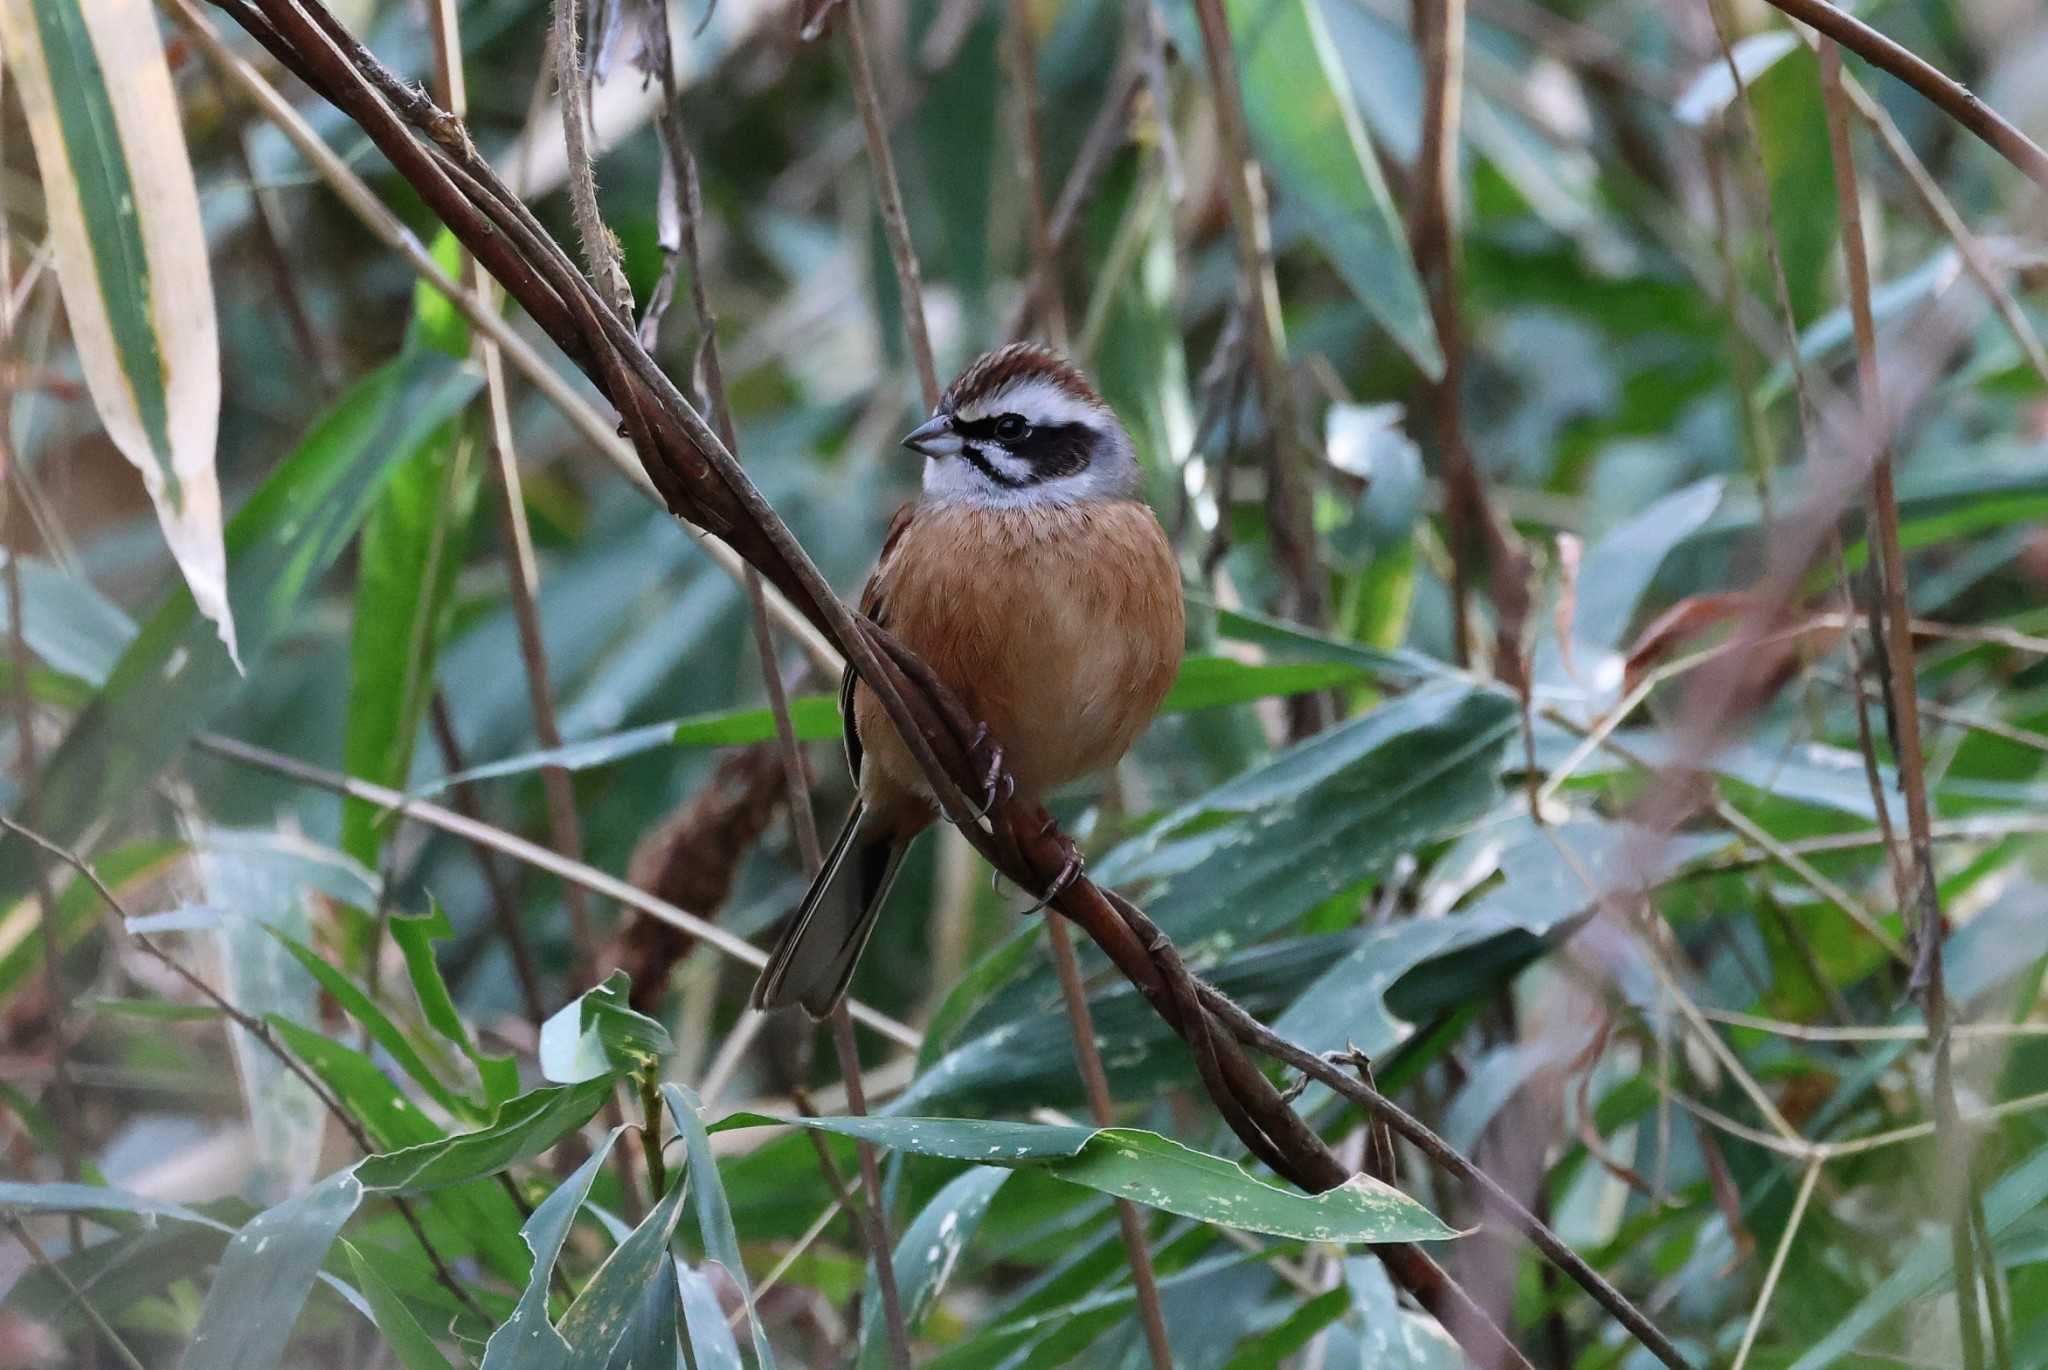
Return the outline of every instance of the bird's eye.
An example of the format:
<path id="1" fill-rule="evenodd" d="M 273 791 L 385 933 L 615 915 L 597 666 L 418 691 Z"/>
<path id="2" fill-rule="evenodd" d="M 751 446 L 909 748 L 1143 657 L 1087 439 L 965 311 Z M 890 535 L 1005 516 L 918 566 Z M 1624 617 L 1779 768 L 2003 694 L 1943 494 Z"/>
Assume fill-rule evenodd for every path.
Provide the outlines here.
<path id="1" fill-rule="evenodd" d="M 993 429 L 993 435 L 1000 441 L 1008 443 L 1021 440 L 1031 432 L 1030 426 L 1022 416 L 1014 413 L 1006 413 L 998 418 Z"/>

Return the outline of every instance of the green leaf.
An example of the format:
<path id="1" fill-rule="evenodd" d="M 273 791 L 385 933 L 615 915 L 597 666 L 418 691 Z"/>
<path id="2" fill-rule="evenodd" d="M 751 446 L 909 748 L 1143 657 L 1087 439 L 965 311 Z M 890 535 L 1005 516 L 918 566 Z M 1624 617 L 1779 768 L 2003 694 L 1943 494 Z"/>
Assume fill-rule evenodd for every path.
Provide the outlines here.
<path id="1" fill-rule="evenodd" d="M 1286 750 L 1175 812 L 1100 862 L 1100 878 L 1115 885 L 1149 881 L 1148 912 L 1186 948 L 1217 934 L 1241 944 L 1286 926 L 1324 901 L 1381 871 L 1401 853 L 1442 837 L 1484 812 L 1498 792 L 1497 775 L 1504 745 L 1515 729 L 1515 702 L 1502 692 L 1447 683 L 1424 687 Z"/>
<path id="2" fill-rule="evenodd" d="M 274 928 L 267 928 L 291 955 L 346 1012 L 366 1029 L 371 1037 L 439 1106 L 460 1117 L 473 1117 L 479 1112 L 474 1103 L 458 1096 L 440 1080 L 405 1034 L 369 995 L 324 958 L 296 938 Z"/>
<path id="3" fill-rule="evenodd" d="M 264 1018 L 283 1045 L 327 1085 L 346 1109 L 361 1123 L 379 1149 L 394 1151 L 435 1143 L 445 1137 L 443 1130 L 412 1105 L 367 1055 L 273 1012 Z"/>
<path id="4" fill-rule="evenodd" d="M 355 1168 L 366 1190 L 378 1193 L 419 1193 L 487 1176 L 543 1152 L 593 1118 L 613 1089 L 611 1079 L 533 1090 L 506 1103 L 488 1126 L 416 1147 L 367 1158 Z"/>
<path id="5" fill-rule="evenodd" d="M 413 317 L 407 339 L 408 345 L 419 345 L 458 359 L 468 357 L 472 349 L 469 321 L 446 295 L 423 279 L 415 283 L 413 294 Z M 444 226 L 436 232 L 430 251 L 433 260 L 452 279 L 461 280 L 464 249 L 452 231 Z"/>
<path id="6" fill-rule="evenodd" d="M 741 1370 L 742 1360 L 723 1306 L 709 1281 L 678 1258 L 674 1263 L 674 1271 L 681 1298 L 683 1316 L 697 1370 Z"/>
<path id="7" fill-rule="evenodd" d="M 1199 656 L 1186 659 L 1159 712 L 1173 714 L 1306 693 L 1353 684 L 1369 678 L 1370 672 L 1360 663 L 1325 661 L 1248 663 L 1222 656 Z"/>
<path id="8" fill-rule="evenodd" d="M 414 746 L 433 691 L 436 656 L 448 630 L 453 604 L 453 586 L 478 488 L 469 438 L 454 418 L 398 466 L 365 521 L 360 541 L 351 634 L 348 702 L 344 731 L 343 765 L 349 775 L 401 790 L 408 784 Z M 341 847 L 368 867 L 377 868 L 381 846 L 391 828 L 388 817 L 367 801 L 347 796 L 343 802 Z"/>
<path id="9" fill-rule="evenodd" d="M 427 1117 L 369 1057 L 341 1043 L 272 1014 L 268 1021 L 285 1046 L 321 1079 L 364 1128 L 383 1153 L 433 1148 L 447 1139 L 443 1129 Z M 515 1280 L 524 1277 L 524 1252 L 514 1236 L 520 1221 L 519 1211 L 501 1187 L 473 1180 L 468 1184 L 437 1190 L 433 1203 L 470 1246 L 484 1255 L 499 1274 Z"/>
<path id="10" fill-rule="evenodd" d="M 32 1183 L 0 1179 L 0 1208 L 22 1212 L 75 1213 L 124 1213 L 148 1217 L 165 1216 L 226 1231 L 225 1225 L 185 1205 L 115 1187 L 63 1182 Z"/>
<path id="11" fill-rule="evenodd" d="M 1791 1370 L 1822 1370 L 1863 1345 L 1865 1337 L 1908 1304 L 1954 1278 L 1953 1251 L 1947 1229 L 1926 1233 L 1872 1290 L 1829 1333 L 1804 1351 L 1792 1365 Z M 1985 1225 L 1994 1238 L 2020 1218 L 2039 1209 L 2048 1199 L 2048 1147 L 2043 1147 L 2002 1176 L 1983 1196 Z"/>
<path id="12" fill-rule="evenodd" d="M 1039 957 L 1040 969 L 994 994 L 956 1034 L 959 1040 L 926 1066 L 883 1111 L 907 1116 L 944 1110 L 1003 1109 L 1020 1096 L 1048 1106 L 1079 1106 L 1087 1101 L 1073 1067 L 1071 1027 L 1063 1014 L 1046 1010 L 1059 996 L 1051 969 Z M 1185 1044 L 1136 990 L 1120 980 L 1091 996 L 1090 1006 L 1098 1037 L 1116 1048 L 1105 1052 L 1105 1066 L 1114 1095 L 1126 1101 L 1197 1080 L 1194 1062 Z M 1256 1015 L 1278 1014 L 1314 978 L 1359 941 L 1355 933 L 1301 938 L 1251 947 L 1203 967 L 1204 977 Z M 1023 938 L 1022 945 L 1035 951 L 1036 941 Z"/>
<path id="13" fill-rule="evenodd" d="M 701 1240 L 707 1257 L 721 1264 L 739 1291 L 748 1316 L 757 1370 L 773 1370 L 775 1359 L 757 1311 L 741 1254 L 728 1202 L 702 1117 L 702 1106 L 693 1091 L 670 1082 L 660 1087 L 664 1102 L 686 1146 Z"/>
<path id="14" fill-rule="evenodd" d="M 1380 170 L 1322 13 L 1321 0 L 1229 0 L 1225 8 L 1240 70 L 1245 110 L 1257 158 L 1269 169 L 1284 199 L 1305 219 L 1310 234 L 1357 298 L 1423 372 L 1434 379 L 1442 374 L 1443 358 L 1402 224 Z M 1202 50 L 1187 5 L 1172 6 L 1186 52 Z"/>
<path id="15" fill-rule="evenodd" d="M 308 867 L 318 864 L 318 857 L 269 832 L 204 829 L 198 834 L 193 849 L 206 898 L 225 914 L 216 920 L 208 939 L 220 958 L 222 993 L 239 1011 L 259 1019 L 274 1015 L 307 1025 L 319 1021 L 319 987 L 293 959 L 279 939 L 312 935 Z M 228 1033 L 251 1125 L 255 1174 L 249 1193 L 260 1203 L 275 1202 L 303 1190 L 320 1174 L 321 1146 L 329 1121 L 318 1095 L 269 1048 L 237 1024 Z"/>
<path id="16" fill-rule="evenodd" d="M 1441 1241 L 1459 1235 L 1407 1196 L 1362 1174 L 1324 1194 L 1308 1195 L 1257 1180 L 1234 1162 L 1200 1152 L 1147 1131 L 944 1118 L 776 1118 L 740 1113 L 721 1122 L 721 1128 L 783 1123 L 846 1135 L 915 1154 L 1001 1167 L 1039 1165 L 1062 1180 L 1201 1221 L 1279 1236 L 1330 1242 Z"/>
<path id="17" fill-rule="evenodd" d="M 539 1204 L 520 1231 L 533 1256 L 532 1273 L 510 1317 L 491 1334 L 482 1359 L 481 1370 L 557 1370 L 566 1364 L 571 1351 L 548 1317 L 550 1281 L 572 1227 L 598 1173 L 624 1128 L 612 1128 L 584 1163 Z"/>
<path id="18" fill-rule="evenodd" d="M 453 929 L 439 903 L 429 896 L 429 913 L 422 917 L 393 916 L 387 923 L 394 942 L 400 949 L 423 1016 L 430 1026 L 472 1061 L 479 1073 L 488 1106 L 494 1109 L 518 1093 L 519 1079 L 517 1061 L 508 1056 L 493 1056 L 479 1050 L 456 1008 L 436 960 L 433 942 L 453 937 Z"/>
<path id="19" fill-rule="evenodd" d="M 1189 608 L 1201 608 L 1213 614 L 1218 637 L 1242 642 L 1295 658 L 1356 664 L 1379 683 L 1404 686 L 1435 680 L 1464 678 L 1462 673 L 1446 663 L 1411 650 L 1382 648 L 1321 636 L 1299 626 L 1250 611 L 1224 608 L 1202 594 L 1189 594 Z"/>
<path id="20" fill-rule="evenodd" d="M 938 1298 L 993 1199 L 1012 1172 L 1005 1169 L 975 1166 L 955 1177 L 936 1194 L 899 1237 L 891 1260 L 908 1331 L 914 1334 Z M 858 1364 L 863 1367 L 888 1365 L 889 1347 L 878 1284 L 871 1274 L 861 1305 L 864 1315 Z"/>
<path id="21" fill-rule="evenodd" d="M 150 1022 L 176 1022 L 209 1021 L 222 1017 L 222 1010 L 209 1003 L 188 1003 L 164 1000 L 152 1000 L 109 997 L 92 997 L 79 1002 L 78 1007 L 86 1013 L 110 1017 L 135 1019 Z"/>
<path id="22" fill-rule="evenodd" d="M 558 1324 L 558 1333 L 571 1350 L 566 1370 L 602 1370 L 613 1361 L 614 1348 L 625 1338 L 637 1338 L 645 1329 L 634 1326 L 644 1314 L 653 1314 L 657 1324 L 662 1313 L 666 1312 L 670 1359 L 673 1355 L 675 1315 L 678 1298 L 667 1247 L 678 1218 L 687 1184 L 684 1175 L 677 1175 L 664 1196 L 591 1277 Z M 646 1296 L 651 1283 L 659 1297 L 650 1309 Z"/>
<path id="23" fill-rule="evenodd" d="M 208 1292 L 181 1370 L 268 1370 L 277 1365 L 315 1277 L 340 1231 L 359 1206 L 364 1192 L 352 1169 L 335 1173 L 307 1192 L 256 1215 L 231 1238 Z"/>
<path id="24" fill-rule="evenodd" d="M 478 379 L 445 359 L 406 355 L 392 361 L 347 393 L 272 473 L 227 527 L 229 592 L 244 654 L 252 664 L 281 635 L 302 626 L 304 597 L 353 535 L 390 472 L 473 394 Z M 102 691 L 43 765 L 39 832 L 61 844 L 75 845 L 89 827 L 121 814 L 241 688 L 244 680 L 215 633 L 197 615 L 189 588 L 173 589 L 120 658 Z M 0 896 L 14 898 L 30 884 L 32 854 L 26 840 L 11 834 L 0 840 Z"/>
<path id="25" fill-rule="evenodd" d="M 1225 1365 L 1224 1370 L 1277 1370 L 1291 1356 L 1305 1348 L 1324 1329 L 1343 1316 L 1350 1306 L 1350 1297 L 1343 1288 L 1328 1290 L 1297 1305 L 1278 1326 L 1248 1338 Z"/>
<path id="26" fill-rule="evenodd" d="M 31 651 L 55 671 L 98 687 L 138 630 L 129 615 L 80 576 L 70 575 L 40 558 L 22 556 L 18 566 L 23 602 L 22 636 Z M 11 607 L 4 595 L 0 595 L 0 632 L 11 631 Z M 14 553 L 0 551 L 0 566 Z"/>
<path id="27" fill-rule="evenodd" d="M 1815 53 L 1801 45 L 1770 65 L 1749 87 L 1755 107 L 1755 119 L 1769 180 L 1773 222 L 1795 316 L 1802 326 L 1811 321 L 1830 287 L 1828 264 L 1837 244 L 1837 216 L 1832 159 Z"/>
<path id="28" fill-rule="evenodd" d="M 541 1028 L 538 1055 L 543 1076 L 559 1083 L 575 1083 L 644 1069 L 658 1063 L 673 1051 L 673 1042 L 663 1025 L 629 1007 L 627 996 L 631 978 L 623 971 L 614 971 L 603 984 L 587 991 L 550 1017 Z"/>
<path id="29" fill-rule="evenodd" d="M 343 1239 L 340 1244 L 351 1264 L 358 1286 L 371 1308 L 376 1323 L 402 1370 L 454 1370 L 430 1336 L 419 1324 L 401 1298 L 354 1245 Z"/>
<path id="30" fill-rule="evenodd" d="M 770 708 L 724 711 L 682 719 L 673 726 L 670 739 L 674 745 L 688 747 L 716 747 L 742 745 L 774 738 L 776 725 Z M 799 741 L 833 740 L 841 736 L 841 721 L 836 696 L 812 695 L 793 698 L 789 701 L 791 722 Z"/>

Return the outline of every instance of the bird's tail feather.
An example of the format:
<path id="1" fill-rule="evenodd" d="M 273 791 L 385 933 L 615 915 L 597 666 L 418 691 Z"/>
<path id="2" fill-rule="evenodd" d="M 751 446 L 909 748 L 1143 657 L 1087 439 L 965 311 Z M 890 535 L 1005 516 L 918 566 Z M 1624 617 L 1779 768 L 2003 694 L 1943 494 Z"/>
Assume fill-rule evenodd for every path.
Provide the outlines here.
<path id="1" fill-rule="evenodd" d="M 895 833 L 865 822 L 866 808 L 857 804 L 757 980 L 751 997 L 754 1006 L 765 1011 L 798 1002 L 814 1020 L 827 1017 L 845 996 L 851 977 L 909 844 Z"/>

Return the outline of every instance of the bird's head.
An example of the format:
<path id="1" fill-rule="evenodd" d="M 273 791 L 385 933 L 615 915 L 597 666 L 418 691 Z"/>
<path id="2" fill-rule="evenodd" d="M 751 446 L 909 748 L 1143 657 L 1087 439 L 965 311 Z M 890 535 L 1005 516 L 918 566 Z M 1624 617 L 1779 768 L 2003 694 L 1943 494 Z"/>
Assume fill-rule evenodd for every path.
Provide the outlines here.
<path id="1" fill-rule="evenodd" d="M 1116 415 L 1082 375 L 1060 355 L 1038 344 L 1020 342 L 984 355 L 963 371 L 946 390 L 932 416 L 904 438 L 904 445 L 928 458 L 922 488 L 928 501 L 1010 508 L 1135 498 L 1140 477 L 1131 441 Z"/>

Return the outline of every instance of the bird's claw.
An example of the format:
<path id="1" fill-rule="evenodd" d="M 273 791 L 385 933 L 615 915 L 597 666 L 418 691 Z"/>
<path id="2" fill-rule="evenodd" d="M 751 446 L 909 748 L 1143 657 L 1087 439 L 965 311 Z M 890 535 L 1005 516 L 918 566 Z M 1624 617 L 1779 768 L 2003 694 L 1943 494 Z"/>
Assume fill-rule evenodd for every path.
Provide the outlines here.
<path id="1" fill-rule="evenodd" d="M 988 726 L 985 722 L 978 725 L 974 736 L 969 745 L 969 753 L 985 752 L 987 756 L 981 805 L 971 813 L 971 821 L 977 822 L 988 815 L 998 804 L 1012 795 L 1015 789 L 1015 778 L 1004 768 L 1005 754 L 1003 747 L 991 737 Z"/>
<path id="2" fill-rule="evenodd" d="M 1021 916 L 1031 916 L 1044 910 L 1080 877 L 1084 868 L 1083 858 L 1078 848 L 1070 840 L 1062 839 L 1064 859 L 1061 869 L 1038 901 L 1023 911 Z M 1045 830 L 1052 828 L 1052 820 L 1048 819 Z"/>

